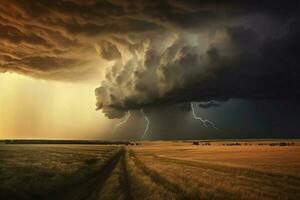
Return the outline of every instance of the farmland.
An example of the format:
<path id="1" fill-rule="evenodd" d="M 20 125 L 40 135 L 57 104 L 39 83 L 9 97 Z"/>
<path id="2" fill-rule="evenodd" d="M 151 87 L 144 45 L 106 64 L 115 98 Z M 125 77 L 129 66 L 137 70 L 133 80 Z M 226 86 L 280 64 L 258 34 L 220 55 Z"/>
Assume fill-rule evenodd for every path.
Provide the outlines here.
<path id="1" fill-rule="evenodd" d="M 0 194 L 1 199 L 300 199 L 300 143 L 296 140 L 288 141 L 284 144 L 279 141 L 266 141 L 165 141 L 145 142 L 132 145 L 28 145 L 0 145 Z"/>

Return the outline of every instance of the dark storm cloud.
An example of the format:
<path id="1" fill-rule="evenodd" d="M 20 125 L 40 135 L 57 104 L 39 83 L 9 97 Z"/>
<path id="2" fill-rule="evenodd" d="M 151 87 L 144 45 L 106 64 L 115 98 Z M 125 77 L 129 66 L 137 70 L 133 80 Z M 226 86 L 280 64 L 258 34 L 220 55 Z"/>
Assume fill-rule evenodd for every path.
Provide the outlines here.
<path id="1" fill-rule="evenodd" d="M 261 98 L 299 98 L 299 71 L 298 67 L 299 43 L 299 1 L 280 2 L 266 1 L 262 3 L 250 1 L 220 1 L 172 0 L 160 1 L 88 0 L 84 1 L 76 0 L 3 0 L 0 4 L 0 72 L 16 72 L 39 78 L 62 80 L 79 80 L 99 76 L 100 87 L 96 89 L 97 105 L 109 118 L 122 117 L 125 111 L 132 109 L 153 109 L 159 106 L 196 101 L 224 100 L 234 98 L 256 99 Z"/>
<path id="2" fill-rule="evenodd" d="M 95 47 L 98 43 L 103 43 L 109 35 L 120 34 L 133 34 L 156 30 L 161 30 L 160 26 L 150 21 L 141 19 L 137 11 L 129 11 L 127 2 L 119 1 L 77 1 L 71 0 L 67 1 L 61 0 L 51 1 L 53 0 L 34 1 L 16 0 L 8 1 L 5 0 L 0 3 L 0 36 L 1 54 L 0 71 L 12 71 L 42 78 L 61 79 L 74 80 L 86 76 L 81 76 L 77 71 L 89 71 L 92 76 L 97 69 L 101 70 L 101 61 L 99 53 Z M 103 50 L 101 56 L 105 59 L 114 59 L 121 56 L 116 49 L 112 50 L 113 46 L 107 46 L 110 52 Z M 45 73 L 37 73 L 36 69 L 44 71 Z M 52 70 L 56 70 L 56 73 L 46 73 Z"/>
<path id="3" fill-rule="evenodd" d="M 104 100 L 98 97 L 98 102 L 103 102 L 107 116 L 112 117 L 110 112 L 121 112 L 132 109 L 153 109 L 157 107 L 193 101 L 205 102 L 213 100 L 222 101 L 232 98 L 253 99 L 298 99 L 300 95 L 300 71 L 298 66 L 300 53 L 298 36 L 300 31 L 298 15 L 294 13 L 282 17 L 282 11 L 275 9 L 253 16 L 246 16 L 240 15 L 230 23 L 223 27 L 217 28 L 216 35 L 204 49 L 199 34 L 206 29 L 192 31 L 191 35 L 177 34 L 176 39 L 164 48 L 163 39 L 151 38 L 142 59 L 136 58 L 135 71 L 132 76 L 125 80 L 134 87 L 126 87 L 127 92 L 113 92 L 123 94 L 117 98 Z M 252 24 L 256 20 L 266 20 L 261 24 Z M 200 104 L 201 107 L 218 106 L 208 104 L 204 105 Z M 110 86 L 117 90 L 118 84 Z M 161 43 L 157 47 L 157 39 Z M 96 89 L 96 97 L 100 93 Z M 196 34 L 196 40 L 192 39 Z"/>
<path id="4" fill-rule="evenodd" d="M 211 101 L 210 102 L 200 103 L 197 105 L 202 108 L 219 107 L 221 105 L 215 102 Z"/>

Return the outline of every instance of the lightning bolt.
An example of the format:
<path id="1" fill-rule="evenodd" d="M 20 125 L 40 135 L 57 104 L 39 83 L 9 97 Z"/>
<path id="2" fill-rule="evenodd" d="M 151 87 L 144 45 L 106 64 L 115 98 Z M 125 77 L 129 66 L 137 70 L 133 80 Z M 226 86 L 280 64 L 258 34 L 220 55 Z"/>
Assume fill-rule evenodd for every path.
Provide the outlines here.
<path id="1" fill-rule="evenodd" d="M 141 140 L 142 138 L 142 141 L 145 136 L 149 128 L 150 120 L 149 119 L 145 114 L 142 108 L 140 111 L 142 115 L 143 115 L 146 122 L 146 126 L 143 134 Z"/>
<path id="2" fill-rule="evenodd" d="M 114 130 L 118 127 L 126 123 L 130 117 L 131 115 L 130 111 L 127 111 L 126 116 L 125 114 L 124 120 L 123 120 L 117 124 L 115 125 Z"/>
<path id="3" fill-rule="evenodd" d="M 215 125 L 214 123 L 206 119 L 202 119 L 202 118 L 197 116 L 195 112 L 194 106 L 192 102 L 190 103 L 191 105 L 192 113 L 194 118 L 201 121 L 204 125 L 206 127 L 207 124 L 210 124 L 214 129 L 219 130 Z"/>

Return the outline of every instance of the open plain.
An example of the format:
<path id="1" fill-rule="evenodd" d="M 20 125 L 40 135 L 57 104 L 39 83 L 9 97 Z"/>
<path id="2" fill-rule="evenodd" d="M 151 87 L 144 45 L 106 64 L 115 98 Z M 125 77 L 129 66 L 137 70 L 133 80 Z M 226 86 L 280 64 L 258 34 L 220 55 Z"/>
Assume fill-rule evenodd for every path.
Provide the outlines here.
<path id="1" fill-rule="evenodd" d="M 39 145 L 20 145 L 0 144 L 0 199 L 134 199 L 296 199 L 300 199 L 300 142 L 296 140 L 245 140 L 243 141 L 173 141 L 133 142 L 128 145 L 67 145 L 63 144 Z"/>

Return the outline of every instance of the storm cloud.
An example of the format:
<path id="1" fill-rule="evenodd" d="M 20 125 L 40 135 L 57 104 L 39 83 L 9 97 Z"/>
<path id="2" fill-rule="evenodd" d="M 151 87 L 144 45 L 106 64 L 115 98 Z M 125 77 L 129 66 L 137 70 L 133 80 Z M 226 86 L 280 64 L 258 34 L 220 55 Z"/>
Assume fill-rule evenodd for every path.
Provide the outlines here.
<path id="1" fill-rule="evenodd" d="M 129 1 L 114 0 L 106 1 L 88 0 L 84 1 L 74 0 L 39 1 L 29 0 L 3 0 L 0 4 L 0 72 L 15 72 L 39 78 L 67 81 L 75 81 L 95 79 L 100 83 L 96 90 L 97 108 L 102 110 L 109 118 L 122 118 L 127 111 L 139 109 L 152 110 L 166 105 L 183 104 L 193 101 L 203 102 L 222 101 L 232 98 L 251 99 L 298 99 L 300 82 L 299 57 L 299 37 L 299 1 L 290 1 L 279 4 L 271 1 L 256 4 L 252 1 L 181 1 L 177 0 L 159 1 Z M 217 106 L 212 104 L 200 104 L 204 107 Z"/>
<path id="2" fill-rule="evenodd" d="M 262 31 L 254 25 L 229 25 L 216 30 L 213 36 L 201 32 L 169 34 L 158 38 L 154 36 L 145 42 L 143 47 L 138 46 L 135 51 L 127 50 L 132 53 L 132 57 L 124 65 L 115 67 L 120 70 L 115 73 L 111 81 L 104 81 L 96 91 L 98 99 L 98 108 L 104 110 L 108 117 L 120 117 L 125 110 L 147 108 L 152 109 L 157 106 L 164 105 L 170 105 L 195 101 L 201 102 L 216 101 L 222 101 L 233 98 L 248 99 L 299 99 L 300 70 L 297 65 L 299 52 L 299 20 L 294 18 L 278 26 L 272 27 L 272 34 Z M 216 106 L 207 104 L 202 107 Z"/>

